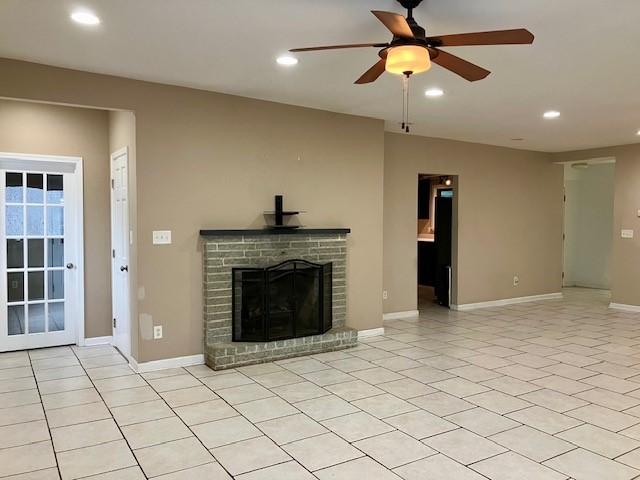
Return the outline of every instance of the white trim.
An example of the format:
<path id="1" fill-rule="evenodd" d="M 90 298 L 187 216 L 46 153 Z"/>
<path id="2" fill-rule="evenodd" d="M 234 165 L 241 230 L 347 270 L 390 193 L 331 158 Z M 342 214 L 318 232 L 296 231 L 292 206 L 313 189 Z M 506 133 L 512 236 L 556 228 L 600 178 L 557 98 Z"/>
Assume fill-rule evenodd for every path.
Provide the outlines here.
<path id="1" fill-rule="evenodd" d="M 625 304 L 613 303 L 613 302 L 609 304 L 609 308 L 628 312 L 634 312 L 640 313 L 640 306 L 634 305 Z"/>
<path id="2" fill-rule="evenodd" d="M 547 300 L 562 299 L 564 295 L 560 292 L 555 293 L 512 298 L 499 300 L 475 303 L 458 305 L 450 305 L 451 310 L 463 311 L 511 305 L 516 304 L 534 302 Z"/>
<path id="3" fill-rule="evenodd" d="M 384 326 L 379 328 L 370 329 L 366 330 L 362 330 L 358 331 L 358 339 L 384 335 L 385 331 Z"/>
<path id="4" fill-rule="evenodd" d="M 184 367 L 204 364 L 204 354 L 198 354 L 196 355 L 177 357 L 153 361 L 138 363 L 134 358 L 130 358 L 130 362 L 129 365 L 135 373 L 143 373 L 166 369 Z"/>
<path id="5" fill-rule="evenodd" d="M 563 161 L 555 162 L 553 163 L 563 165 L 586 164 L 590 165 L 603 164 L 607 164 L 616 163 L 616 157 L 595 157 L 597 158 L 592 158 L 581 160 Z"/>
<path id="6" fill-rule="evenodd" d="M 84 340 L 84 346 L 92 346 L 112 344 L 112 336 L 104 336 L 100 337 L 96 337 L 86 338 Z"/>
<path id="7" fill-rule="evenodd" d="M 414 318 L 419 316 L 419 310 L 412 310 L 410 311 L 394 312 L 383 314 L 383 321 L 395 320 L 399 319 Z"/>

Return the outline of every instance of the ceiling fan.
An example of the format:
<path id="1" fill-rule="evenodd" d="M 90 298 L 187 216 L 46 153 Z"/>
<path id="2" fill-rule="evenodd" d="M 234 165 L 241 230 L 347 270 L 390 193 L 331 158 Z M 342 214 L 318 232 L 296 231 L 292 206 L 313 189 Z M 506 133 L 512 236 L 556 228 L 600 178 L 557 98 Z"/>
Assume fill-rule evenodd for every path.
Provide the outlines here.
<path id="1" fill-rule="evenodd" d="M 339 49 L 369 47 L 380 48 L 378 55 L 381 59 L 354 82 L 358 85 L 374 82 L 386 71 L 406 77 L 429 70 L 432 62 L 472 82 L 486 78 L 492 72 L 440 49 L 442 47 L 481 45 L 532 44 L 535 36 L 526 29 L 517 29 L 436 36 L 426 36 L 426 30 L 417 23 L 413 17 L 413 9 L 420 5 L 423 0 L 397 0 L 408 12 L 407 17 L 391 12 L 371 11 L 394 35 L 389 43 L 369 43 L 312 47 L 291 49 L 290 52 L 300 52 Z"/>

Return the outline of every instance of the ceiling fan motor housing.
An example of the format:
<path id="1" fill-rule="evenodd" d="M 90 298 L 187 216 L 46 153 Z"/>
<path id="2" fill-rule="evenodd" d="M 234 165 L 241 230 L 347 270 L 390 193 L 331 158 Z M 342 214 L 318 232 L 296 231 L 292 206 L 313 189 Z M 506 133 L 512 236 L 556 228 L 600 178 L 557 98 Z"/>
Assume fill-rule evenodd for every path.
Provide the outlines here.
<path id="1" fill-rule="evenodd" d="M 423 0 L 398 0 L 398 1 L 404 8 L 408 9 L 412 9 L 418 7 L 422 1 Z"/>

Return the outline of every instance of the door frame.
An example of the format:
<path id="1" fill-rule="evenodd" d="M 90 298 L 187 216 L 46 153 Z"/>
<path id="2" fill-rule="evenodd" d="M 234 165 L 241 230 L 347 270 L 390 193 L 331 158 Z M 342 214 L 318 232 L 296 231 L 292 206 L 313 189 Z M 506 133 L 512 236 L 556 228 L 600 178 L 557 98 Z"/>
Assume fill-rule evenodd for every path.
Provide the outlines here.
<path id="1" fill-rule="evenodd" d="M 129 148 L 126 146 L 115 151 L 110 154 L 110 202 L 111 236 L 110 240 L 111 252 L 110 257 L 111 265 L 112 320 L 115 312 L 115 303 L 116 297 L 115 292 L 116 268 L 113 255 L 114 247 L 114 190 L 113 186 L 114 176 L 114 160 L 124 155 L 126 156 L 126 161 L 127 177 L 126 181 L 127 195 L 127 223 L 126 227 L 127 237 L 127 257 L 129 261 L 129 269 L 131 269 L 131 243 L 132 237 L 131 224 L 129 212 L 130 199 L 129 176 Z M 132 337 L 131 332 L 131 281 L 129 276 L 125 308 L 127 313 L 127 318 L 128 352 L 120 351 L 129 360 L 131 360 Z M 115 329 L 112 322 L 112 344 L 116 345 L 117 338 Z"/>
<path id="2" fill-rule="evenodd" d="M 76 193 L 76 205 L 74 219 L 76 228 L 74 241 L 76 246 L 77 256 L 75 262 L 78 275 L 74 284 L 74 291 L 77 300 L 72 318 L 76 319 L 73 325 L 77 346 L 85 346 L 85 281 L 84 276 L 85 272 L 84 265 L 84 190 L 83 157 L 73 156 L 49 155 L 6 152 L 0 152 L 0 160 L 8 160 L 48 163 L 53 165 L 62 163 L 73 165 L 75 182 L 74 189 Z M 0 264 L 6 263 L 6 250 L 3 246 L 0 250 Z M 6 289 L 0 293 L 0 297 L 6 305 Z M 18 163 L 15 169 L 28 171 L 28 168 L 20 167 Z M 4 212 L 0 212 L 0 218 L 4 219 Z"/>

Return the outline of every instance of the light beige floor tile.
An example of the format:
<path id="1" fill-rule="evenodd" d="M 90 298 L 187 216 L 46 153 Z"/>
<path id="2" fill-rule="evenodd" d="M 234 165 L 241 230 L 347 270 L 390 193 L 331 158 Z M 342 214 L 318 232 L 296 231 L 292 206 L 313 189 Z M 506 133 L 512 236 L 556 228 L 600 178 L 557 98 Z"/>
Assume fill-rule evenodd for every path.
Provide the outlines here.
<path id="1" fill-rule="evenodd" d="M 417 361 L 406 357 L 400 356 L 394 356 L 380 359 L 372 361 L 372 363 L 379 366 L 395 372 L 420 367 L 424 365 Z"/>
<path id="2" fill-rule="evenodd" d="M 477 407 L 475 405 L 451 395 L 443 392 L 438 392 L 410 399 L 409 402 L 435 415 L 443 417 L 452 414 Z"/>
<path id="3" fill-rule="evenodd" d="M 223 389 L 255 383 L 252 379 L 239 372 L 232 372 L 224 375 L 219 375 L 206 377 L 200 380 L 208 387 L 215 391 L 221 389 Z"/>
<path id="4" fill-rule="evenodd" d="M 189 374 L 179 375 L 155 379 L 147 379 L 148 383 L 158 392 L 163 392 L 180 389 L 200 386 L 203 384 L 197 379 Z"/>
<path id="5" fill-rule="evenodd" d="M 446 420 L 462 427 L 479 435 L 486 437 L 520 426 L 520 423 L 503 416 L 482 408 L 476 408 L 454 414 L 446 417 Z"/>
<path id="6" fill-rule="evenodd" d="M 331 367 L 346 373 L 354 372 L 354 371 L 370 369 L 375 367 L 375 365 L 367 361 L 360 358 L 354 357 L 344 359 L 328 362 L 326 363 Z"/>
<path id="7" fill-rule="evenodd" d="M 638 470 L 640 470 L 640 449 L 637 449 L 616 458 L 616 461 L 625 465 L 629 466 Z"/>
<path id="8" fill-rule="evenodd" d="M 193 436 L 191 432 L 178 417 L 171 417 L 121 427 L 122 431 L 131 449 L 137 449 L 147 447 L 175 440 L 186 438 Z"/>
<path id="9" fill-rule="evenodd" d="M 256 383 L 245 385 L 218 390 L 215 391 L 219 396 L 232 405 L 253 401 L 274 396 L 272 392 Z"/>
<path id="10" fill-rule="evenodd" d="M 106 443 L 94 446 L 58 453 L 57 457 L 61 474 L 63 480 L 74 479 L 107 472 L 122 469 L 136 465 L 136 461 L 124 440 L 119 440 L 114 442 Z"/>
<path id="11" fill-rule="evenodd" d="M 303 401 L 294 404 L 294 406 L 315 420 L 320 421 L 335 417 L 357 412 L 360 410 L 348 402 L 334 395 L 330 396 L 327 396 Z"/>
<path id="12" fill-rule="evenodd" d="M 354 376 L 333 368 L 315 371 L 303 374 L 300 375 L 307 380 L 317 385 L 322 387 L 333 384 L 356 380 Z M 357 373 L 358 379 L 362 373 L 370 370 L 357 371 L 352 373 Z"/>
<path id="13" fill-rule="evenodd" d="M 102 400 L 97 391 L 93 388 L 89 388 L 87 389 L 77 390 L 44 395 L 42 395 L 42 402 L 45 409 L 48 410 L 79 405 L 90 403 L 102 402 Z"/>
<path id="14" fill-rule="evenodd" d="M 143 386 L 139 387 L 102 392 L 102 396 L 107 406 L 111 408 L 157 400 L 160 398 L 156 392 L 150 386 Z"/>
<path id="15" fill-rule="evenodd" d="M 417 407 L 413 404 L 389 394 L 384 394 L 377 396 L 367 398 L 352 402 L 352 405 L 378 418 L 385 418 L 402 414 L 417 410 Z"/>
<path id="16" fill-rule="evenodd" d="M 455 424 L 430 413 L 424 410 L 417 410 L 412 412 L 385 418 L 385 423 L 391 425 L 401 431 L 417 439 L 422 439 L 456 429 L 459 427 Z"/>
<path id="17" fill-rule="evenodd" d="M 330 392 L 321 387 L 320 387 L 313 383 L 305 381 L 305 382 L 273 388 L 271 390 L 279 396 L 289 402 L 293 403 L 323 396 L 330 395 Z"/>
<path id="18" fill-rule="evenodd" d="M 407 400 L 408 399 L 437 392 L 437 390 L 425 384 L 409 378 L 401 379 L 389 382 L 378 384 L 377 388 L 381 389 L 399 398 Z"/>
<path id="19" fill-rule="evenodd" d="M 437 369 L 444 370 L 461 367 L 469 364 L 465 361 L 444 355 L 437 355 L 430 357 L 424 358 L 419 360 L 420 363 L 430 366 Z"/>
<path id="20" fill-rule="evenodd" d="M 105 379 L 123 376 L 131 376 L 135 374 L 128 365 L 115 365 L 111 366 L 86 369 L 87 375 L 93 380 Z"/>
<path id="21" fill-rule="evenodd" d="M 513 452 L 508 452 L 482 461 L 472 465 L 473 469 L 493 480 L 566 480 L 566 476 L 528 459 Z"/>
<path id="22" fill-rule="evenodd" d="M 237 368 L 237 370 L 247 376 L 252 377 L 282 371 L 283 369 L 282 367 L 274 363 L 264 363 L 260 364 L 252 365 Z"/>
<path id="23" fill-rule="evenodd" d="M 192 427 L 193 432 L 208 449 L 214 448 L 244 440 L 262 436 L 262 432 L 242 416 L 239 416 L 229 418 L 196 425 Z"/>
<path id="24" fill-rule="evenodd" d="M 37 370 L 35 372 L 35 376 L 38 382 L 76 377 L 80 377 L 85 376 L 85 371 L 83 367 L 78 365 L 74 366 Z"/>
<path id="25" fill-rule="evenodd" d="M 245 417 L 252 422 L 255 423 L 298 413 L 300 412 L 290 404 L 278 397 L 270 397 L 268 398 L 262 399 L 236 405 L 235 408 Z"/>
<path id="26" fill-rule="evenodd" d="M 612 459 L 640 447 L 640 442 L 625 436 L 614 433 L 589 424 L 586 424 L 557 434 L 557 436 L 576 445 L 601 455 Z"/>
<path id="27" fill-rule="evenodd" d="M 21 378 L 17 378 L 7 379 L 0 380 L 0 393 L 14 392 L 23 390 L 36 389 L 36 383 L 33 377 L 25 377 Z"/>
<path id="28" fill-rule="evenodd" d="M 288 370 L 299 375 L 312 372 L 329 369 L 331 368 L 328 365 L 313 358 L 306 358 L 302 359 L 289 359 L 293 361 L 282 364 L 283 368 Z"/>
<path id="29" fill-rule="evenodd" d="M 110 414 L 103 402 L 95 402 L 87 404 L 61 408 L 47 411 L 47 416 L 50 428 L 54 428 L 83 423 L 99 420 L 111 418 Z"/>
<path id="30" fill-rule="evenodd" d="M 517 364 L 496 369 L 495 371 L 508 376 L 527 382 L 544 377 L 549 375 L 551 373 L 540 370 L 528 367 L 521 365 Z"/>
<path id="31" fill-rule="evenodd" d="M 574 366 L 560 363 L 547 367 L 544 367 L 543 370 L 550 373 L 570 379 L 578 381 L 590 377 L 597 375 L 597 372 Z M 589 367 L 591 368 L 596 365 Z"/>
<path id="32" fill-rule="evenodd" d="M 520 398 L 509 395 L 496 391 L 491 391 L 471 396 L 465 398 L 465 400 L 486 409 L 502 415 L 518 410 L 532 406 L 529 402 L 525 401 Z"/>
<path id="33" fill-rule="evenodd" d="M 619 411 L 625 410 L 640 405 L 640 399 L 627 395 L 616 393 L 608 390 L 597 388 L 595 388 L 590 390 L 576 394 L 575 396 L 583 400 L 608 408 Z"/>
<path id="34" fill-rule="evenodd" d="M 20 446 L 45 441 L 50 439 L 49 431 L 45 420 L 38 420 L 31 422 L 11 425 L 0 427 L 0 449 Z"/>
<path id="35" fill-rule="evenodd" d="M 115 377 L 106 379 L 96 380 L 94 382 L 96 389 L 101 393 L 125 389 L 147 386 L 146 382 L 140 375 L 128 375 L 130 376 Z"/>
<path id="36" fill-rule="evenodd" d="M 267 388 L 271 388 L 286 385 L 294 384 L 299 383 L 305 381 L 302 377 L 291 372 L 284 370 L 281 371 L 253 377 L 254 380 L 259 383 L 263 386 Z"/>
<path id="37" fill-rule="evenodd" d="M 40 397 L 36 388 L 31 390 L 25 390 L 14 392 L 0 393 L 0 409 L 8 408 L 32 404 L 36 403 L 40 403 Z"/>
<path id="38" fill-rule="evenodd" d="M 399 374 L 426 384 L 428 384 L 444 380 L 454 377 L 454 374 L 428 366 L 422 366 L 420 367 L 400 371 Z M 376 382 L 381 383 L 394 380 L 394 378 L 389 379 L 383 378 L 383 382 Z M 469 368 L 467 367 L 458 367 L 461 368 Z"/>
<path id="39" fill-rule="evenodd" d="M 123 439 L 120 431 L 113 420 L 110 418 L 102 420 L 57 428 L 52 428 L 51 433 L 53 439 L 54 451 L 59 452 L 97 445 Z"/>
<path id="40" fill-rule="evenodd" d="M 540 379 L 533 380 L 532 383 L 542 387 L 569 395 L 573 395 L 577 393 L 592 389 L 593 387 L 584 383 L 555 375 L 544 377 Z"/>
<path id="41" fill-rule="evenodd" d="M 154 477 L 154 480 L 197 480 L 201 479 L 212 480 L 231 480 L 231 478 L 221 466 L 217 463 L 209 463 L 203 465 L 156 477 Z"/>
<path id="42" fill-rule="evenodd" d="M 395 431 L 358 441 L 352 444 L 354 446 L 383 465 L 390 469 L 418 460 L 437 453 L 419 441 L 399 431 Z"/>
<path id="43" fill-rule="evenodd" d="M 505 447 L 537 462 L 541 462 L 562 454 L 574 449 L 575 446 L 559 438 L 534 429 L 527 426 L 522 426 L 488 437 L 493 441 Z"/>
<path id="44" fill-rule="evenodd" d="M 285 451 L 310 471 L 313 471 L 325 468 L 364 456 L 364 454 L 339 437 L 332 433 L 327 434 L 305 439 L 282 446 Z M 322 445 L 322 449 L 318 449 L 318 445 Z"/>
<path id="45" fill-rule="evenodd" d="M 3 480 L 61 480 L 58 471 L 58 467 L 55 468 L 48 468 L 32 472 L 14 475 L 7 477 L 3 477 Z"/>
<path id="46" fill-rule="evenodd" d="M 288 461 L 291 458 L 282 449 L 265 436 L 247 440 L 217 448 L 212 450 L 214 456 L 233 476 L 267 467 Z"/>
<path id="47" fill-rule="evenodd" d="M 204 402 L 177 408 L 174 411 L 186 424 L 190 426 L 213 421 L 231 417 L 239 415 L 239 413 L 222 400 L 211 400 L 213 401 Z"/>
<path id="48" fill-rule="evenodd" d="M 164 369 L 141 373 L 141 375 L 144 379 L 148 381 L 153 379 L 157 379 L 169 377 L 179 375 L 183 375 L 187 373 L 186 370 L 180 367 L 175 367 L 177 368 L 172 368 Z"/>
<path id="49" fill-rule="evenodd" d="M 438 382 L 432 383 L 429 385 L 436 389 L 461 398 L 489 391 L 490 389 L 478 383 L 472 382 L 463 378 L 457 377 Z"/>
<path id="50" fill-rule="evenodd" d="M 152 401 L 112 408 L 111 411 L 116 422 L 121 426 L 144 422 L 174 416 L 173 411 L 168 407 L 164 401 L 159 400 Z"/>
<path id="51" fill-rule="evenodd" d="M 192 437 L 136 450 L 135 454 L 142 469 L 147 477 L 151 477 L 174 472 L 203 465 L 212 462 L 213 458 L 209 453 L 195 437 Z"/>
<path id="52" fill-rule="evenodd" d="M 543 389 L 523 395 L 518 398 L 526 401 L 551 410 L 561 413 L 588 405 L 588 402 L 575 397 L 563 394 L 562 393 L 547 389 Z"/>
<path id="53" fill-rule="evenodd" d="M 317 422 L 302 413 L 285 417 L 277 418 L 256 424 L 258 428 L 273 440 L 276 444 L 281 445 L 306 438 L 323 434 L 329 431 Z"/>
<path id="54" fill-rule="evenodd" d="M 26 473 L 45 469 L 56 466 L 56 461 L 50 440 L 45 442 L 36 443 L 10 448 L 0 450 L 0 475 L 1 477 Z"/>
<path id="55" fill-rule="evenodd" d="M 116 349 L 109 345 L 98 345 L 94 346 L 78 347 L 73 347 L 76 356 L 80 359 L 84 359 L 93 357 L 98 356 L 108 355 L 116 353 Z"/>
<path id="56" fill-rule="evenodd" d="M 399 480 L 400 478 L 392 472 L 385 468 L 368 457 L 364 457 L 353 460 L 321 470 L 314 473 L 321 480 L 332 480 L 337 479 L 354 480 L 362 478 L 367 478 L 379 480 Z M 305 478 L 303 475 L 299 478 Z"/>
<path id="57" fill-rule="evenodd" d="M 447 372 L 458 376 L 466 379 L 473 382 L 481 382 L 489 380 L 500 377 L 502 374 L 492 370 L 487 369 L 474 365 L 467 365 L 469 366 L 460 367 L 448 370 Z"/>
<path id="58" fill-rule="evenodd" d="M 425 480 L 425 472 L 429 472 L 428 480 L 485 480 L 485 477 L 479 475 L 472 470 L 449 458 L 443 455 L 437 454 L 426 458 L 422 460 L 405 465 L 394 470 L 402 478 L 406 480 Z"/>
<path id="59" fill-rule="evenodd" d="M 625 429 L 640 423 L 640 418 L 620 412 L 596 405 L 591 404 L 565 413 L 572 417 L 615 432 Z"/>
<path id="60" fill-rule="evenodd" d="M 630 480 L 640 474 L 640 471 L 598 455 L 587 451 L 583 449 L 577 449 L 552 459 L 543 464 L 578 480 Z"/>
<path id="61" fill-rule="evenodd" d="M 573 418 L 566 415 L 555 412 L 539 406 L 533 406 L 528 408 L 507 414 L 509 418 L 552 435 L 575 427 L 583 423 L 581 421 Z"/>
<path id="62" fill-rule="evenodd" d="M 208 388 L 204 386 L 197 386 L 189 388 L 169 391 L 161 393 L 162 398 L 164 399 L 171 408 L 175 408 L 218 399 L 219 397 Z"/>
<path id="63" fill-rule="evenodd" d="M 110 353 L 112 354 L 90 357 L 82 360 L 82 366 L 87 369 L 128 363 L 124 357 L 118 353 Z"/>
<path id="64" fill-rule="evenodd" d="M 352 401 L 385 393 L 384 391 L 372 385 L 361 380 L 354 380 L 356 381 L 345 382 L 326 386 L 325 389 L 348 401 Z"/>
<path id="65" fill-rule="evenodd" d="M 234 371 L 233 369 L 224 370 L 220 371 L 216 371 L 212 369 L 206 365 L 195 365 L 193 366 L 185 367 L 185 370 L 192 374 L 197 378 L 202 378 L 219 374 L 230 373 Z"/>
<path id="66" fill-rule="evenodd" d="M 583 382 L 590 385 L 614 392 L 622 394 L 628 393 L 638 389 L 640 384 L 608 375 L 601 374 L 584 379 Z"/>
<path id="67" fill-rule="evenodd" d="M 134 467 L 129 467 L 122 469 L 108 472 L 88 477 L 88 480 L 145 480 L 145 477 L 140 467 L 136 466 Z"/>
<path id="68" fill-rule="evenodd" d="M 20 378 L 33 377 L 33 372 L 31 368 L 27 366 L 21 366 L 23 367 L 4 368 L 0 368 L 0 380 L 13 379 Z"/>
<path id="69" fill-rule="evenodd" d="M 323 421 L 321 424 L 351 443 L 355 441 L 374 436 L 393 431 L 395 428 L 387 424 L 364 412 L 359 412 Z"/>
<path id="70" fill-rule="evenodd" d="M 37 403 L 33 403 L 28 405 L 5 408 L 0 409 L 0 426 L 10 425 L 40 420 L 45 420 L 44 412 L 41 404 Z"/>
<path id="71" fill-rule="evenodd" d="M 81 376 L 55 380 L 43 381 L 38 382 L 38 387 L 42 395 L 62 392 L 80 390 L 94 387 L 89 378 L 86 376 Z"/>
<path id="72" fill-rule="evenodd" d="M 458 429 L 435 436 L 426 438 L 423 442 L 432 448 L 465 465 L 473 463 L 507 451 L 508 450 L 493 442 L 464 429 Z"/>

